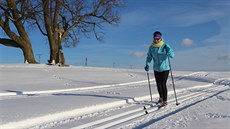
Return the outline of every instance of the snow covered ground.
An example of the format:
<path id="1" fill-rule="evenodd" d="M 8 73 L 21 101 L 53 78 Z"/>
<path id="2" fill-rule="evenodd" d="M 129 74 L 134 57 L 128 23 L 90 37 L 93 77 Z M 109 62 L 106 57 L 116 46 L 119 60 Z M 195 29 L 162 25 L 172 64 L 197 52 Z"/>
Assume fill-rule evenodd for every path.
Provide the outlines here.
<path id="1" fill-rule="evenodd" d="M 225 129 L 230 128 L 230 75 L 229 71 L 225 72 L 179 71 L 173 71 L 179 105 L 175 106 L 175 99 L 170 76 L 168 80 L 168 105 L 164 108 L 157 108 L 154 103 L 150 107 L 150 100 L 147 77 L 145 70 L 123 69 L 95 68 L 89 67 L 62 67 L 50 66 L 39 64 L 35 65 L 21 64 L 12 64 L 10 65 L 0 65 L 0 112 L 1 116 L 0 129 L 20 129 L 29 128 L 33 129 L 44 128 L 56 129 L 103 128 L 133 128 L 137 129 L 144 128 L 170 129 L 168 128 L 179 129 L 205 128 L 212 129 L 220 128 Z M 152 71 L 150 72 L 153 101 L 158 101 L 158 96 Z M 145 114 L 143 106 L 147 107 L 148 114 Z"/>

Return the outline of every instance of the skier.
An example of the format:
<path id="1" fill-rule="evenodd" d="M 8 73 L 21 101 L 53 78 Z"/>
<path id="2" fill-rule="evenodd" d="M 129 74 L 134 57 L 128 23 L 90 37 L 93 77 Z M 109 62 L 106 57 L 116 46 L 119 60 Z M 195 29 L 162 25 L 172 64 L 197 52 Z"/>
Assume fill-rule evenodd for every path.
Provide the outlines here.
<path id="1" fill-rule="evenodd" d="M 153 60 L 154 65 L 153 66 L 154 74 L 157 86 L 157 88 L 159 95 L 159 99 L 158 104 L 159 102 L 160 106 L 166 106 L 167 104 L 167 95 L 168 93 L 166 84 L 170 69 L 168 56 L 171 58 L 175 57 L 174 56 L 174 52 L 169 45 L 164 43 L 161 32 L 157 31 L 153 33 L 153 42 L 150 46 L 147 55 L 146 62 L 145 71 L 149 72 L 149 67 L 153 58 Z"/>

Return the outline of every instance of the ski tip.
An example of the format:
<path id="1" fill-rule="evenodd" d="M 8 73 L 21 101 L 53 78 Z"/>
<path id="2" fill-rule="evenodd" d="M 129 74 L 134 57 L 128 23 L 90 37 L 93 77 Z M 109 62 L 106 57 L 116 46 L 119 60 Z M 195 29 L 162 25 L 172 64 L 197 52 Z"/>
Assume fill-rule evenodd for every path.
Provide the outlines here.
<path id="1" fill-rule="evenodd" d="M 149 114 L 148 113 L 147 109 L 144 105 L 143 108 L 145 110 L 145 114 Z"/>

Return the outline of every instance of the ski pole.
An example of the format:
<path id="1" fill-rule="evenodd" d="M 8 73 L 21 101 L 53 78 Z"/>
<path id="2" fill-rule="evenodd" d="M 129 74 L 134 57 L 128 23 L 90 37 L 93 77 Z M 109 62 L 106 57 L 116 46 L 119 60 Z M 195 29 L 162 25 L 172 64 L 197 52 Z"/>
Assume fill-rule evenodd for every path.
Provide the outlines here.
<path id="1" fill-rule="evenodd" d="M 176 105 L 179 105 L 181 103 L 178 103 L 177 98 L 175 87 L 173 76 L 172 71 L 171 65 L 169 57 L 169 54 L 168 57 L 170 70 L 172 81 L 174 92 L 175 95 Z"/>
<path id="2" fill-rule="evenodd" d="M 151 88 L 150 84 L 149 73 L 147 72 L 148 81 L 150 94 L 151 101 L 152 103 L 152 97 Z"/>

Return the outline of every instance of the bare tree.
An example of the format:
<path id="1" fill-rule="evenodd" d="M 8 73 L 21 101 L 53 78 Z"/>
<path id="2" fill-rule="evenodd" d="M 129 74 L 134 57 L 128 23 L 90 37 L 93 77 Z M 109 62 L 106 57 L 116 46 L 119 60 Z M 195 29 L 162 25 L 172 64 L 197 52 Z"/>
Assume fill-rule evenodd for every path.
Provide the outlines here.
<path id="1" fill-rule="evenodd" d="M 49 63 L 56 63 L 65 64 L 64 56 L 62 50 L 62 46 L 69 47 L 75 47 L 80 40 L 79 40 L 81 36 L 86 36 L 88 39 L 93 33 L 97 39 L 102 40 L 104 33 L 99 31 L 103 27 L 102 25 L 106 23 L 115 25 L 119 23 L 120 18 L 118 12 L 118 8 L 122 6 L 122 0 L 42 0 L 43 16 L 44 20 L 45 32 L 40 29 L 42 33 L 48 37 L 50 48 L 50 58 Z M 42 26 L 41 25 L 38 18 L 42 16 L 33 16 L 38 26 Z"/>
<path id="2" fill-rule="evenodd" d="M 24 62 L 33 63 L 37 63 L 35 60 L 34 55 L 29 37 L 24 27 L 24 24 L 23 24 L 27 18 L 30 14 L 26 11 L 28 8 L 28 0 L 7 0 L 4 2 L 0 2 L 0 26 L 9 38 L 0 38 L 0 44 L 7 46 L 18 48 L 19 48 L 22 50 L 24 57 Z M 14 27 L 11 26 L 14 25 Z"/>
<path id="3" fill-rule="evenodd" d="M 65 60 L 64 55 L 62 51 L 62 46 L 67 47 L 74 47 L 80 42 L 80 38 L 83 36 L 90 38 L 93 33 L 97 40 L 103 40 L 104 33 L 99 31 L 103 30 L 103 25 L 107 23 L 107 24 L 118 25 L 120 18 L 118 13 L 118 9 L 123 5 L 122 0 L 7 0 L 4 2 L 0 2 L 0 25 L 9 38 L 9 39 L 4 38 L 0 38 L 0 43 L 4 45 L 15 47 L 22 49 L 26 61 L 30 63 L 36 63 L 29 38 L 27 34 L 23 23 L 27 23 L 27 25 L 32 25 L 36 24 L 41 33 L 48 38 L 50 49 L 50 56 L 49 63 L 65 65 Z M 15 33 L 11 27 L 11 23 L 14 25 L 17 31 Z"/>

